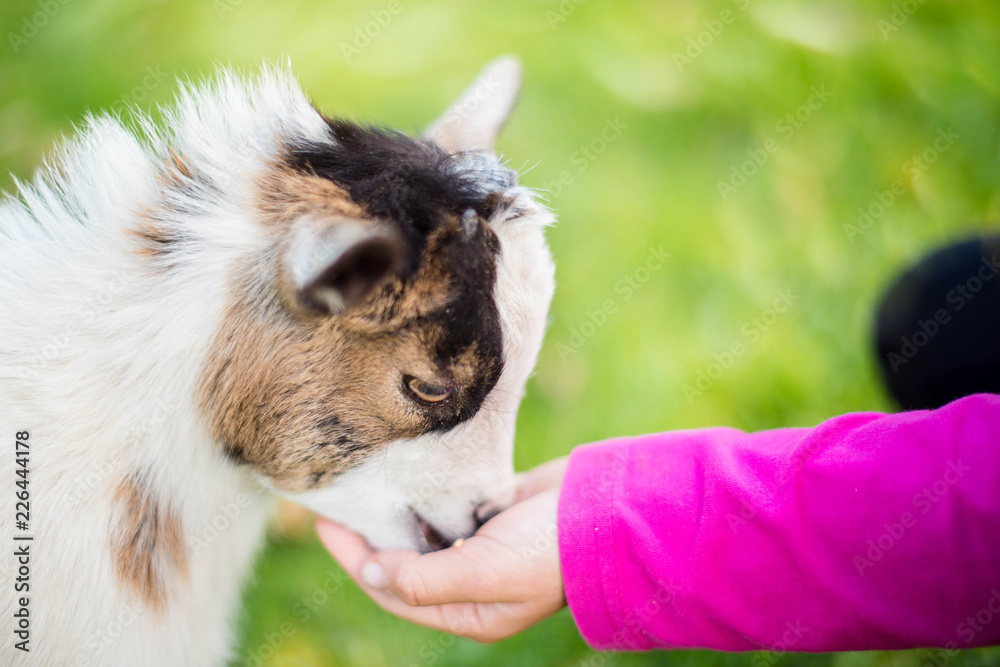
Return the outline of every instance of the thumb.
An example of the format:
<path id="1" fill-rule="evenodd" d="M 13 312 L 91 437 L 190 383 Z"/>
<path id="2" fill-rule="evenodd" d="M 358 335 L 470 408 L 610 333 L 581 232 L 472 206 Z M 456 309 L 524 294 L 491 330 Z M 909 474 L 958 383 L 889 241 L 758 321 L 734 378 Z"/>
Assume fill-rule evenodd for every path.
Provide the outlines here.
<path id="1" fill-rule="evenodd" d="M 367 585 L 388 591 L 410 606 L 425 606 L 464 602 L 490 602 L 505 601 L 495 573 L 482 559 L 475 557 L 476 541 L 485 539 L 474 535 L 460 546 L 422 555 L 410 550 L 394 550 L 378 552 L 364 564 L 361 572 L 362 578 Z"/>

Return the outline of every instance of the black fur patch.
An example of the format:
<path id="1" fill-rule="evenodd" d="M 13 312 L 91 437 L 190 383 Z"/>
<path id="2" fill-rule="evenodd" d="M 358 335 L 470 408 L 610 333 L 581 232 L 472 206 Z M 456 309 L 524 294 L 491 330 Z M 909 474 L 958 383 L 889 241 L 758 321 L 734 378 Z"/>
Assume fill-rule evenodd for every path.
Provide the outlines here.
<path id="1" fill-rule="evenodd" d="M 415 140 L 400 132 L 372 127 L 364 127 L 342 120 L 327 120 L 333 144 L 301 144 L 291 147 L 288 163 L 293 169 L 325 178 L 345 189 L 355 203 L 363 207 L 372 217 L 394 222 L 399 228 L 412 251 L 411 270 L 422 253 L 427 236 L 441 223 L 446 215 L 460 216 L 471 207 L 482 219 L 488 219 L 495 213 L 500 200 L 495 194 L 514 184 L 513 173 L 506 170 L 499 176 L 495 170 L 485 170 L 483 162 L 474 156 L 448 154 L 434 144 Z"/>

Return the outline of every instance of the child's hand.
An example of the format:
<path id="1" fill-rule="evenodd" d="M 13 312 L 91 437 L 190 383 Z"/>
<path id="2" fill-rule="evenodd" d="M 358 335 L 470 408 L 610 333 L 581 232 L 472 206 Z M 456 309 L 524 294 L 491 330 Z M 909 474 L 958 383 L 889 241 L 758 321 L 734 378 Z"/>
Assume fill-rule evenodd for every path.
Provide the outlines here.
<path id="1" fill-rule="evenodd" d="M 556 525 L 558 495 L 568 460 L 563 457 L 540 466 L 522 476 L 515 505 L 491 519 L 461 545 L 423 555 L 407 550 L 393 550 L 374 553 L 360 535 L 326 519 L 319 519 L 316 530 L 326 547 L 365 592 L 383 608 L 403 618 L 419 624 L 486 642 L 496 641 L 515 634 L 552 614 L 566 604 L 560 570 Z"/>

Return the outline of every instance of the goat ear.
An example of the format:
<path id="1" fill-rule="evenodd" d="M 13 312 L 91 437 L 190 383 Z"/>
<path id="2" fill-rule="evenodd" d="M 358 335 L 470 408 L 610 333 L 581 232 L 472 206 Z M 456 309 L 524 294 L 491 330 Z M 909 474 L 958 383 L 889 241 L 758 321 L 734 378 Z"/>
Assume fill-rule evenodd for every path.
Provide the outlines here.
<path id="1" fill-rule="evenodd" d="M 504 56 L 489 62 L 462 95 L 424 132 L 424 138 L 431 140 L 449 152 L 478 151 L 492 152 L 498 135 L 510 114 L 517 98 L 521 82 L 521 62 L 513 56 Z"/>
<path id="2" fill-rule="evenodd" d="M 358 220 L 344 218 L 324 221 L 305 220 L 296 225 L 285 253 L 285 265 L 290 277 L 298 304 L 322 313 L 335 314 L 343 312 L 363 302 L 377 288 L 401 270 L 403 262 L 403 245 L 394 234 Z"/>

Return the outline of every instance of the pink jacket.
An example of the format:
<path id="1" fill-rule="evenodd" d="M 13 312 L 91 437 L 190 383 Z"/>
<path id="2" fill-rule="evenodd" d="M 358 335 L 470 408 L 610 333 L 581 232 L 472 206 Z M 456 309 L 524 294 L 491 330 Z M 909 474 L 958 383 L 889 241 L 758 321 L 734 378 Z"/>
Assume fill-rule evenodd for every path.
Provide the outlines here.
<path id="1" fill-rule="evenodd" d="M 558 506 L 560 554 L 568 604 L 583 636 L 594 648 L 634 650 L 693 647 L 723 650 L 826 651 L 936 647 L 954 649 L 1000 643 L 1000 396 L 977 394 L 936 410 L 895 414 L 859 413 L 836 417 L 814 428 L 793 428 L 749 434 L 723 427 L 610 440 L 574 449 Z"/>

